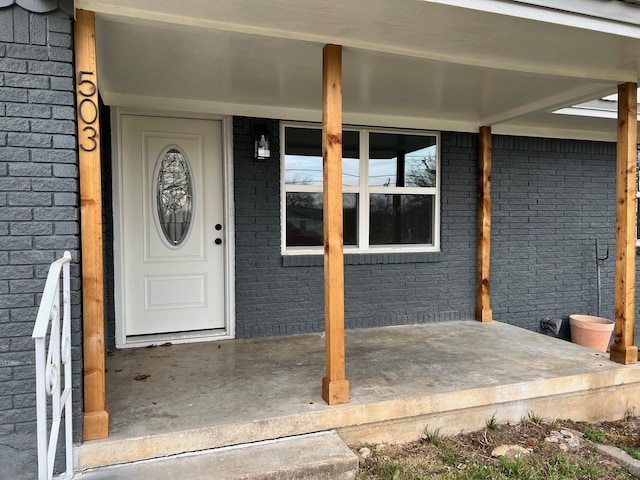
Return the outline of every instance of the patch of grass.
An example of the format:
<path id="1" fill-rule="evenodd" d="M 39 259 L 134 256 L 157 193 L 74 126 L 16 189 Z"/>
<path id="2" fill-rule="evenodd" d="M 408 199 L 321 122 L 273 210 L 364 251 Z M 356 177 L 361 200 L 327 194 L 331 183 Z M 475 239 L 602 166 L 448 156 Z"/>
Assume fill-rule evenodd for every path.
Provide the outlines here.
<path id="1" fill-rule="evenodd" d="M 441 446 L 443 442 L 443 438 L 440 433 L 440 428 L 433 430 L 429 430 L 428 425 L 424 430 L 421 438 L 425 441 L 437 447 Z"/>
<path id="2" fill-rule="evenodd" d="M 532 411 L 527 412 L 528 421 L 536 425 L 538 425 L 542 424 L 543 420 L 543 418 L 537 415 Z"/>
<path id="3" fill-rule="evenodd" d="M 405 446 L 397 445 L 379 446 L 361 467 L 357 477 L 358 480 L 610 480 L 626 480 L 632 477 L 625 472 L 609 462 L 598 452 L 586 444 L 577 449 L 561 452 L 555 444 L 540 443 L 528 453 L 515 458 L 511 457 L 493 458 L 489 453 L 494 446 L 505 444 L 535 445 L 530 438 L 543 443 L 552 421 L 540 418 L 531 411 L 521 424 L 512 425 L 508 422 L 498 426 L 494 415 L 485 421 L 486 428 L 476 432 L 454 436 L 444 436 L 439 429 L 424 429 L 421 441 L 410 443 Z M 582 427 L 586 438 L 594 441 L 611 439 L 605 423 Z M 574 423 L 555 420 L 553 430 L 564 428 L 582 428 Z M 640 459 L 640 449 L 626 448 L 627 453 Z M 627 431 L 627 436 L 633 435 Z"/>
<path id="4" fill-rule="evenodd" d="M 629 473 L 621 468 L 618 472 L 618 474 L 624 478 L 626 480 L 630 480 L 633 478 L 630 473 Z"/>
<path id="5" fill-rule="evenodd" d="M 546 478 L 562 479 L 575 478 L 577 474 L 577 466 L 573 464 L 564 456 L 560 454 L 554 456 L 553 460 L 548 462 L 546 469 L 547 473 Z"/>
<path id="6" fill-rule="evenodd" d="M 441 459 L 444 464 L 452 467 L 456 467 L 460 463 L 461 459 L 461 454 L 448 444 L 443 444 L 440 450 L 440 455 Z"/>
<path id="7" fill-rule="evenodd" d="M 375 475 L 376 478 L 392 480 L 397 480 L 400 476 L 401 469 L 401 465 L 395 461 L 387 461 L 378 463 L 374 468 L 373 466 L 371 473 Z"/>
<path id="8" fill-rule="evenodd" d="M 430 430 L 426 427 L 421 438 L 435 447 L 439 450 L 439 456 L 444 465 L 454 467 L 458 465 L 462 457 L 460 452 L 458 452 L 448 440 L 440 434 L 440 429 Z"/>
<path id="9" fill-rule="evenodd" d="M 598 443 L 604 443 L 606 438 L 605 431 L 590 427 L 589 425 L 585 425 L 583 432 L 585 438 L 591 441 Z"/>
<path id="10" fill-rule="evenodd" d="M 492 430 L 494 430 L 498 427 L 498 423 L 495 417 L 495 412 L 490 419 L 488 419 L 485 421 L 486 427 Z"/>
<path id="11" fill-rule="evenodd" d="M 477 461 L 469 465 L 468 465 L 464 471 L 452 473 L 449 479 L 458 480 L 493 480 L 500 479 L 495 470 L 495 468 L 481 461 Z"/>
<path id="12" fill-rule="evenodd" d="M 602 478 L 603 474 L 597 463 L 597 459 L 590 457 L 586 462 L 582 463 L 578 466 L 578 478 L 588 480 L 594 480 Z"/>
<path id="13" fill-rule="evenodd" d="M 514 459 L 506 457 L 501 457 L 499 462 L 500 472 L 508 478 L 512 478 L 522 480 L 537 478 L 537 473 L 522 458 Z"/>
<path id="14" fill-rule="evenodd" d="M 637 460 L 640 460 L 640 449 L 638 448 L 633 448 L 625 446 L 620 447 L 632 457 Z"/>
<path id="15" fill-rule="evenodd" d="M 451 457 L 451 461 L 445 463 L 445 470 L 441 467 L 422 464 L 406 463 L 399 459 L 392 459 L 381 460 L 367 472 L 360 471 L 358 476 L 360 480 L 460 480 L 576 480 L 606 480 L 607 476 L 599 467 L 596 458 L 592 457 L 586 460 L 571 461 L 559 454 L 547 461 L 535 456 L 512 459 L 503 457 L 496 461 L 489 461 L 476 459 L 472 462 L 465 464 L 463 459 Z"/>

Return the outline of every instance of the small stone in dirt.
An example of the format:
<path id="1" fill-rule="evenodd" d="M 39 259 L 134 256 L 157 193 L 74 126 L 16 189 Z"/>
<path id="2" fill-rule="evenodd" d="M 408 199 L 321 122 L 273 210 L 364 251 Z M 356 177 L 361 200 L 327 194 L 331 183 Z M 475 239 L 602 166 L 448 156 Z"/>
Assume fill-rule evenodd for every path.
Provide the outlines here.
<path id="1" fill-rule="evenodd" d="M 529 437 L 527 440 L 527 445 L 531 447 L 535 447 L 538 443 L 538 441 L 537 439 L 533 437 Z"/>
<path id="2" fill-rule="evenodd" d="M 550 434 L 551 436 L 562 439 L 564 436 L 561 432 L 557 431 L 551 431 Z"/>
<path id="3" fill-rule="evenodd" d="M 354 451 L 354 454 L 357 456 L 358 460 L 360 466 L 364 466 L 366 464 L 366 460 L 363 457 L 359 452 L 360 451 Z"/>
<path id="4" fill-rule="evenodd" d="M 559 438 L 555 436 L 548 436 L 546 437 L 545 438 L 545 442 L 550 443 L 559 443 Z"/>
<path id="5" fill-rule="evenodd" d="M 530 453 L 527 449 L 517 445 L 502 445 L 495 448 L 491 453 L 491 457 L 501 457 L 505 456 L 511 458 L 519 458 L 523 455 L 526 455 Z"/>
<path id="6" fill-rule="evenodd" d="M 366 447 L 364 447 L 358 450 L 363 459 L 366 459 L 370 457 L 372 453 L 370 449 Z"/>
<path id="7" fill-rule="evenodd" d="M 567 430 L 561 430 L 560 433 L 566 438 L 574 438 L 574 434 L 571 431 Z"/>
<path id="8" fill-rule="evenodd" d="M 569 446 L 567 444 L 563 443 L 560 443 L 558 447 L 561 451 L 566 453 L 567 452 L 569 451 Z"/>
<path id="9" fill-rule="evenodd" d="M 577 439 L 573 438 L 568 438 L 567 441 L 568 446 L 574 448 L 578 448 L 579 446 L 579 442 Z"/>

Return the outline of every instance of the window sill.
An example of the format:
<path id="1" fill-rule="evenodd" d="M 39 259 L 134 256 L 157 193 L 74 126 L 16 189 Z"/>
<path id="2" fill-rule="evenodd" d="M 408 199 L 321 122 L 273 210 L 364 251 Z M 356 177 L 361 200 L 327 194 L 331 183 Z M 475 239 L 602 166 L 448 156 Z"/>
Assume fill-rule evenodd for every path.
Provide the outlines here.
<path id="1" fill-rule="evenodd" d="M 417 263 L 435 263 L 443 261 L 445 255 L 441 252 L 424 252 L 412 253 L 405 252 L 401 253 L 378 253 L 354 254 L 344 253 L 344 265 L 367 265 L 390 264 Z M 298 267 L 323 266 L 324 262 L 324 255 L 282 255 L 282 267 Z"/>

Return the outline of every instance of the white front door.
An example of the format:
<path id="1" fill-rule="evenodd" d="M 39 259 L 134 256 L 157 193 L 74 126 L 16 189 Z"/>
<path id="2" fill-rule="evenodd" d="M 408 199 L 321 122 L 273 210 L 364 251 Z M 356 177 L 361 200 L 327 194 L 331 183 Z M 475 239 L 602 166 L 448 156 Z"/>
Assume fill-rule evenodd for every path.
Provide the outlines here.
<path id="1" fill-rule="evenodd" d="M 123 115 L 121 124 L 122 140 L 121 178 L 122 250 L 122 279 L 123 323 L 125 336 L 133 336 L 222 329 L 225 325 L 224 205 L 221 136 L 221 125 L 219 121 L 128 115 Z"/>

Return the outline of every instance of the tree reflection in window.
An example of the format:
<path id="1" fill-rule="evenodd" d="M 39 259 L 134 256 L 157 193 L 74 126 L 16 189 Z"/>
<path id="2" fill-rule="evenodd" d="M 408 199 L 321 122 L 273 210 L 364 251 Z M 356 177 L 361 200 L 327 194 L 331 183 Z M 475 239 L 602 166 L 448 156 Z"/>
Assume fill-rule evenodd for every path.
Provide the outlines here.
<path id="1" fill-rule="evenodd" d="M 158 218 L 162 231 L 167 241 L 174 246 L 180 245 L 188 234 L 191 224 L 193 208 L 193 189 L 192 178 L 188 162 L 183 154 L 175 148 L 171 148 L 163 155 L 158 171 L 156 185 L 156 198 Z"/>
<path id="2" fill-rule="evenodd" d="M 411 187 L 436 187 L 436 164 L 437 160 L 434 154 L 424 154 L 413 161 L 406 176 L 407 179 L 406 186 Z"/>

